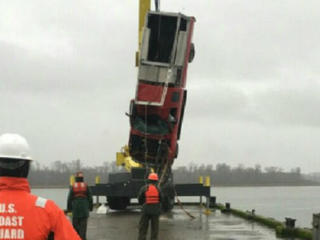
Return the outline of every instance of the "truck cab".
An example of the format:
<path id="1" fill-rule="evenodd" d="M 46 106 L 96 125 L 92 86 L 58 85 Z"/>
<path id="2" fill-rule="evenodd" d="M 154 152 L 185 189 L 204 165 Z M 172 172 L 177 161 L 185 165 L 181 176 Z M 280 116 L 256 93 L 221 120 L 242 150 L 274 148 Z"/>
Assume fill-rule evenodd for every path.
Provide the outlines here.
<path id="1" fill-rule="evenodd" d="M 138 78 L 135 99 L 131 100 L 130 107 L 130 127 L 129 148 L 130 154 L 136 161 L 154 166 L 163 165 L 164 161 L 170 161 L 172 164 L 178 153 L 178 141 L 180 137 L 182 123 L 185 105 L 187 97 L 186 82 L 188 63 L 191 62 L 194 56 L 194 47 L 192 41 L 193 29 L 195 18 L 186 16 L 180 13 L 151 12 L 147 14 L 144 28 L 139 60 Z"/>

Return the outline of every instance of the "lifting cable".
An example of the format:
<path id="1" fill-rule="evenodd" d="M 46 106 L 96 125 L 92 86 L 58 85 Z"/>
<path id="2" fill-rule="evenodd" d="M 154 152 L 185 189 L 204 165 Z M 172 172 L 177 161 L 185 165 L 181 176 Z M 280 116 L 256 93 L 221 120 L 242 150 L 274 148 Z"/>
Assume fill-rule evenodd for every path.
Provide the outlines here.
<path id="1" fill-rule="evenodd" d="M 156 156 L 155 165 L 157 168 L 155 172 L 158 173 L 160 169 L 160 165 L 159 162 L 160 156 L 159 158 L 162 142 L 162 138 L 160 141 L 159 139 L 157 152 Z"/>
<path id="2" fill-rule="evenodd" d="M 160 0 L 155 0 L 155 8 L 158 13 L 160 11 L 159 7 L 160 9 Z"/>
<path id="3" fill-rule="evenodd" d="M 147 105 L 145 105 L 145 117 L 144 115 L 145 125 L 144 139 L 145 143 L 144 141 L 145 147 L 145 161 L 146 169 L 148 169 L 149 171 L 148 160 L 147 162 L 148 154 L 147 138 L 147 122 L 148 124 L 147 117 Z M 145 174 L 145 183 L 147 183 L 147 180 L 146 180 L 148 176 L 146 175 L 148 175 L 148 171 L 146 171 Z"/>
<path id="4" fill-rule="evenodd" d="M 167 161 L 165 165 L 163 170 L 162 171 L 159 182 L 158 183 L 158 187 L 160 187 L 164 179 L 164 177 L 166 174 L 168 170 L 169 162 L 167 158 Z"/>
<path id="5" fill-rule="evenodd" d="M 177 194 L 175 187 L 173 188 L 175 193 L 175 194 L 178 204 L 182 210 L 183 210 L 185 214 L 189 216 L 192 220 L 196 218 L 195 216 L 194 216 L 183 207 L 183 205 L 180 200 Z"/>

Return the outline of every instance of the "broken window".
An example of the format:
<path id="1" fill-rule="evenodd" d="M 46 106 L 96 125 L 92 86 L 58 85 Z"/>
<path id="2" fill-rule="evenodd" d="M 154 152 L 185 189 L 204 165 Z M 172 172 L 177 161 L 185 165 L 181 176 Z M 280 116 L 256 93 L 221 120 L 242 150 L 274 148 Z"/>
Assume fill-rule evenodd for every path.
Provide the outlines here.
<path id="1" fill-rule="evenodd" d="M 174 102 L 178 102 L 180 98 L 180 93 L 178 92 L 173 92 L 172 94 L 171 101 Z"/>
<path id="2" fill-rule="evenodd" d="M 171 126 L 177 123 L 177 108 L 172 108 L 171 110 L 170 108 L 169 118 L 168 116 L 168 121 L 171 125 Z"/>
<path id="3" fill-rule="evenodd" d="M 146 120 L 144 117 L 140 116 L 136 116 L 133 120 L 133 128 L 143 133 L 148 134 L 158 134 L 165 135 L 169 133 L 170 132 L 169 127 L 167 122 L 162 119 L 157 115 L 148 115 Z"/>
<path id="4" fill-rule="evenodd" d="M 154 14 L 150 14 L 148 21 L 148 27 L 150 30 L 149 46 L 148 53 L 148 61 L 158 62 L 165 63 L 170 63 L 171 59 L 171 54 L 173 49 L 177 26 L 177 22 L 178 18 L 173 16 L 166 16 Z"/>

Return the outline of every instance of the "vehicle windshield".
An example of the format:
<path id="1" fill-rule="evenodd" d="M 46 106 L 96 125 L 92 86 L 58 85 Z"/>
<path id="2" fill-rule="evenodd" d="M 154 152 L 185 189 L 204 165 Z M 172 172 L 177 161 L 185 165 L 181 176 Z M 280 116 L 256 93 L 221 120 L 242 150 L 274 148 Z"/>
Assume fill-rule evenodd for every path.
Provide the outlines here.
<path id="1" fill-rule="evenodd" d="M 150 134 L 165 135 L 169 133 L 170 132 L 169 128 L 168 123 L 156 115 L 150 115 L 148 116 L 147 117 L 147 121 L 145 121 L 145 119 L 139 116 L 136 116 L 133 121 L 133 128 L 143 133 Z"/>

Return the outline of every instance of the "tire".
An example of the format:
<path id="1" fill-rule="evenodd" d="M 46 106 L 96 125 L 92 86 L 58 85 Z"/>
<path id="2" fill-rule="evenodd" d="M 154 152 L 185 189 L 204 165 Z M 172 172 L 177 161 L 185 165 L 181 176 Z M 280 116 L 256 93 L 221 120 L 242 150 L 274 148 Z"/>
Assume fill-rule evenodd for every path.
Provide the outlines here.
<path id="1" fill-rule="evenodd" d="M 130 203 L 130 198 L 126 197 L 107 197 L 108 204 L 110 208 L 110 209 L 117 210 L 125 210 Z"/>
<path id="2" fill-rule="evenodd" d="M 177 143 L 176 147 L 175 158 L 179 157 L 178 156 L 179 150 L 179 144 Z"/>
<path id="3" fill-rule="evenodd" d="M 172 177 L 169 177 L 168 182 L 164 184 L 162 188 L 163 200 L 161 201 L 162 205 L 162 211 L 165 212 L 171 211 L 173 209 L 175 201 L 175 195 L 174 186 L 172 182 Z"/>
<path id="4" fill-rule="evenodd" d="M 162 202 L 162 210 L 163 212 L 167 212 L 172 210 L 174 206 L 174 197 L 170 196 L 165 196 L 163 201 Z"/>
<path id="5" fill-rule="evenodd" d="M 193 60 L 195 56 L 195 48 L 194 43 L 191 43 L 190 51 L 189 56 L 188 62 L 191 63 Z"/>

